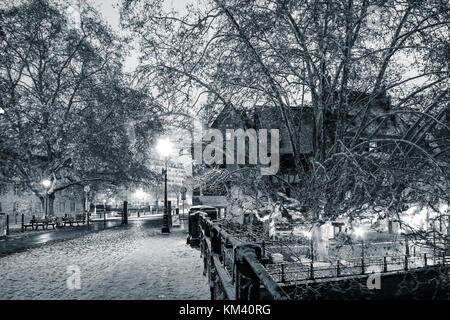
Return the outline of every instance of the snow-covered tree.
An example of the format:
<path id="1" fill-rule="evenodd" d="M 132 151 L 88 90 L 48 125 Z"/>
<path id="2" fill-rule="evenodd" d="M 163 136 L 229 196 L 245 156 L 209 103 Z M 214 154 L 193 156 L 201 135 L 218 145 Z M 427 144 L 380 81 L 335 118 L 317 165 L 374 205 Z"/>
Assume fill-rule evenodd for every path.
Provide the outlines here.
<path id="1" fill-rule="evenodd" d="M 50 215 L 53 211 L 54 193 L 71 186 L 104 183 L 125 184 L 129 182 L 149 182 L 152 174 L 146 166 L 147 147 L 152 143 L 153 135 L 161 130 L 160 122 L 154 117 L 157 108 L 152 104 L 146 92 L 132 89 L 122 69 L 122 61 L 126 43 L 109 28 L 94 9 L 85 4 L 78 12 L 71 7 L 47 0 L 31 0 L 12 3 L 0 12 L 2 35 L 0 39 L 0 100 L 3 113 L 0 117 L 0 159 L 2 179 L 17 178 L 43 202 L 48 192 Z M 73 14 L 78 14 L 78 23 L 74 24 L 67 12 L 71 8 Z M 47 190 L 41 183 L 46 178 L 52 182 Z M 146 118 L 140 119 L 141 114 L 146 114 Z"/>

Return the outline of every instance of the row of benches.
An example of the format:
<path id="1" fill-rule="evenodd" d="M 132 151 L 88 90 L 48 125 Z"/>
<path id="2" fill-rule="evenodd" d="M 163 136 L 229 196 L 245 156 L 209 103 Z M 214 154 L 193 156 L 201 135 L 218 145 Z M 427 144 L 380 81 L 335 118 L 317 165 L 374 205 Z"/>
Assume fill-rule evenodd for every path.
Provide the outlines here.
<path id="1" fill-rule="evenodd" d="M 30 226 L 32 230 L 38 230 L 40 226 L 41 228 L 42 226 L 42 230 L 46 230 L 49 226 L 53 227 L 54 230 L 56 228 L 57 222 L 56 218 L 52 217 L 45 217 L 40 219 L 36 219 L 34 216 L 29 222 L 30 223 L 23 224 L 23 229 L 26 231 Z M 85 223 L 85 217 L 83 214 L 79 214 L 74 217 L 68 216 L 62 218 L 62 222 L 63 226 L 67 226 L 68 225 L 73 226 L 76 222 L 77 226 L 78 226 Z"/>

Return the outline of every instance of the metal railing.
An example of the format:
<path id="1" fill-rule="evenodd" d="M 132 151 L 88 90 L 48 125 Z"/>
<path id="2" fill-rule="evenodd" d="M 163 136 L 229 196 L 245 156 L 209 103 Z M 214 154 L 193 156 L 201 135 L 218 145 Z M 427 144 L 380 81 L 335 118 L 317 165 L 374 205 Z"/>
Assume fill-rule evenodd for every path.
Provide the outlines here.
<path id="1" fill-rule="evenodd" d="M 270 263 L 266 254 L 274 248 L 282 248 L 283 244 L 276 241 L 247 242 L 230 234 L 218 221 L 214 222 L 205 214 L 199 213 L 189 218 L 189 234 L 192 240 L 191 244 L 199 244 L 204 266 L 204 273 L 210 281 L 211 299 L 243 300 L 274 299 L 289 299 L 288 294 L 282 289 L 286 286 L 303 281 L 324 279 L 343 278 L 349 276 L 357 276 L 375 273 L 402 272 L 440 265 L 445 266 L 450 266 L 450 256 L 445 256 L 445 249 L 436 254 L 428 253 L 422 253 L 418 255 L 402 255 L 368 256 L 356 259 L 337 259 L 326 263 L 310 262 L 292 262 Z M 294 243 L 300 246 L 304 243 Z"/>
<path id="2" fill-rule="evenodd" d="M 199 214 L 199 218 L 190 220 L 190 235 L 195 234 L 199 234 L 199 241 L 201 253 L 204 264 L 204 273 L 208 278 L 210 284 L 211 296 L 213 300 L 217 299 L 236 300 L 258 300 L 262 298 L 275 299 L 288 299 L 287 295 L 265 268 L 263 264 L 264 260 L 261 245 L 244 243 L 229 234 L 217 224 L 212 221 L 205 215 Z"/>
<path id="3" fill-rule="evenodd" d="M 298 281 L 322 279 L 377 273 L 383 273 L 397 271 L 405 271 L 423 268 L 428 266 L 443 265 L 445 266 L 450 264 L 450 256 L 441 255 L 437 256 L 433 256 L 425 253 L 419 256 L 400 255 L 392 256 L 368 257 L 359 259 L 341 260 L 332 261 L 326 266 L 315 266 L 313 262 L 308 265 L 297 263 L 287 263 L 265 264 L 265 267 L 276 282 L 282 283 L 286 283 Z"/>

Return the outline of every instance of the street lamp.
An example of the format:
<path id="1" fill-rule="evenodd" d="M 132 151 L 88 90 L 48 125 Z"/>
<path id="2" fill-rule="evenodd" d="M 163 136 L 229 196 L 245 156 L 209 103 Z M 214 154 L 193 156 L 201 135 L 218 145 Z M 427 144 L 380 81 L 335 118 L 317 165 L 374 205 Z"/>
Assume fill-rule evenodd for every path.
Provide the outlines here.
<path id="1" fill-rule="evenodd" d="M 104 225 L 106 225 L 106 199 L 103 199 L 104 210 L 103 214 L 104 212 Z"/>
<path id="2" fill-rule="evenodd" d="M 49 188 L 51 185 L 51 181 L 47 179 L 44 179 L 41 183 L 44 187 L 46 192 L 45 203 L 45 216 L 49 215 L 48 214 L 48 192 Z"/>
<path id="3" fill-rule="evenodd" d="M 135 191 L 135 197 L 137 198 L 138 206 L 138 219 L 140 216 L 140 211 L 142 208 L 142 204 L 145 194 L 145 192 L 140 188 Z"/>
<path id="4" fill-rule="evenodd" d="M 167 167 L 168 157 L 171 153 L 173 148 L 172 142 L 167 138 L 163 138 L 158 141 L 156 148 L 159 153 L 164 157 L 165 163 L 165 168 L 163 168 L 162 173 L 164 177 L 164 211 L 163 220 L 162 233 L 170 233 L 169 224 L 168 202 L 167 199 Z"/>
<path id="5" fill-rule="evenodd" d="M 310 248 L 310 255 L 311 263 L 314 263 L 314 246 L 312 236 L 312 232 L 310 231 L 303 231 L 302 233 L 304 237 L 308 239 L 309 240 Z"/>
<path id="6" fill-rule="evenodd" d="M 399 234 L 404 237 L 405 243 L 405 255 L 409 257 L 410 255 L 409 244 L 408 235 L 406 231 L 406 230 L 401 227 L 398 230 Z"/>
<path id="7" fill-rule="evenodd" d="M 85 208 L 87 225 L 89 225 L 89 212 L 90 210 L 89 205 L 88 194 L 90 191 L 90 186 L 88 185 L 87 184 L 84 188 L 85 196 Z"/>
<path id="8" fill-rule="evenodd" d="M 362 228 L 355 228 L 354 231 L 354 233 L 356 237 L 361 239 L 361 255 L 362 259 L 364 259 L 365 251 L 364 253 L 365 247 L 364 240 L 365 230 Z"/>

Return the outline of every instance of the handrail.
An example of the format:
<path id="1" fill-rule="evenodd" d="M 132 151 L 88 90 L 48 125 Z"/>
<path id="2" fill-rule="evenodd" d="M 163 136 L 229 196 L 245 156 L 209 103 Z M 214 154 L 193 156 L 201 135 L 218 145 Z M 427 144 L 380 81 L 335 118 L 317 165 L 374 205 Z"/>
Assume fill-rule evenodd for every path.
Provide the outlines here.
<path id="1" fill-rule="evenodd" d="M 241 241 L 230 234 L 219 225 L 213 221 L 205 214 L 199 213 L 198 218 L 194 217 L 190 223 L 196 224 L 190 228 L 190 233 L 200 236 L 200 243 L 201 253 L 204 263 L 204 274 L 208 276 L 212 299 L 218 297 L 220 292 L 222 297 L 227 299 L 248 300 L 260 299 L 262 294 L 261 290 L 261 286 L 264 288 L 272 299 L 288 299 L 288 296 L 265 268 L 261 261 L 261 246 Z M 232 249 L 233 255 L 230 254 Z"/>
<path id="2" fill-rule="evenodd" d="M 330 265 L 322 266 L 314 266 L 311 263 L 309 267 L 304 264 L 295 262 L 266 264 L 265 267 L 272 276 L 277 276 L 277 280 L 283 283 L 291 281 L 297 281 L 317 279 L 336 278 L 341 276 L 360 275 L 368 274 L 374 272 L 373 267 L 377 267 L 379 273 L 417 270 L 422 268 L 449 264 L 450 260 L 450 256 L 435 256 L 434 258 L 425 254 L 421 256 L 396 255 L 392 256 L 374 257 L 377 259 L 352 259 L 344 263 L 340 260 L 333 261 Z M 388 262 L 387 258 L 396 258 Z"/>

